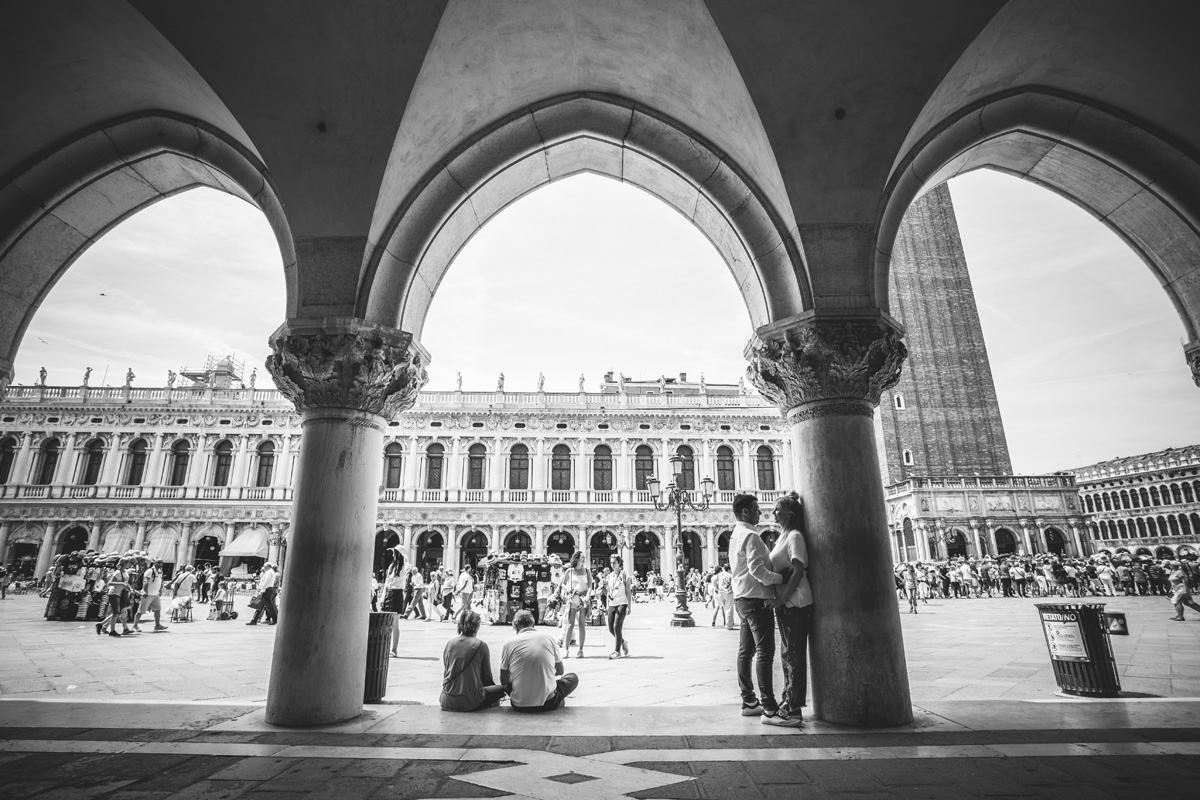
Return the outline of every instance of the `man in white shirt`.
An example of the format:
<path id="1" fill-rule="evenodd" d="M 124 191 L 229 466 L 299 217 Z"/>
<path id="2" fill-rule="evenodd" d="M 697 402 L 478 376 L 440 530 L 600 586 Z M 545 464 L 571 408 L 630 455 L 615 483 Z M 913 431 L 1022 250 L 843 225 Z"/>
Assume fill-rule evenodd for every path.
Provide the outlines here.
<path id="1" fill-rule="evenodd" d="M 162 562 L 157 560 L 143 573 L 143 593 L 134 625 L 134 630 L 140 630 L 140 620 L 148 610 L 153 612 L 155 622 L 154 631 L 159 632 L 167 630 L 167 627 L 161 624 L 161 602 L 160 595 L 162 584 Z"/>
<path id="2" fill-rule="evenodd" d="M 463 567 L 458 578 L 455 591 L 459 598 L 460 607 L 455 617 L 459 617 L 466 611 L 471 609 L 475 582 L 469 565 Z"/>
<path id="3" fill-rule="evenodd" d="M 777 715 L 778 708 L 773 689 L 773 661 L 775 654 L 775 618 L 772 604 L 777 596 L 774 586 L 784 582 L 781 574 L 770 570 L 770 552 L 755 527 L 761 518 L 757 498 L 747 494 L 737 494 L 733 501 L 733 512 L 737 522 L 732 533 L 729 547 L 734 603 L 741 622 L 737 667 L 738 683 L 743 702 L 741 712 L 743 716 Z M 751 659 L 756 661 L 754 670 L 760 697 L 755 695 L 751 671 Z"/>
<path id="4" fill-rule="evenodd" d="M 267 624 L 276 625 L 278 612 L 276 604 L 277 582 L 278 575 L 273 564 L 265 563 L 259 575 L 257 589 L 261 596 L 261 602 L 252 619 L 246 625 L 256 625 L 265 614 Z"/>
<path id="5" fill-rule="evenodd" d="M 533 614 L 528 610 L 521 610 L 514 615 L 513 626 L 517 636 L 503 645 L 500 666 L 500 683 L 505 687 L 514 711 L 533 712 L 551 711 L 558 708 L 566 697 L 578 687 L 578 677 L 573 673 L 563 674 L 564 669 L 554 636 L 536 629 Z"/>

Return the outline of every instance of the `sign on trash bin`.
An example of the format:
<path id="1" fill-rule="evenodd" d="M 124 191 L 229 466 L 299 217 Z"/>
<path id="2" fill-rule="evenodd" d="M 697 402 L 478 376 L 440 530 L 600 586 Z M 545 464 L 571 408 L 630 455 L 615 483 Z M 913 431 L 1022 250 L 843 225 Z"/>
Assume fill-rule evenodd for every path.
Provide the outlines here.
<path id="1" fill-rule="evenodd" d="M 1060 661 L 1089 661 L 1088 653 L 1077 613 L 1073 611 L 1053 611 L 1039 609 L 1041 619 L 1051 658 Z"/>

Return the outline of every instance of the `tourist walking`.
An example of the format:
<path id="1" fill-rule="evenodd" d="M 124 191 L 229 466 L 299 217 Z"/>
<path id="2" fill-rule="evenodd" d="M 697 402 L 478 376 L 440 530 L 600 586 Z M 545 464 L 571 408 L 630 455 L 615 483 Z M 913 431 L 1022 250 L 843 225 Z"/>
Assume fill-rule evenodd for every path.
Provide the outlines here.
<path id="1" fill-rule="evenodd" d="M 770 569 L 770 552 L 756 528 L 761 517 L 757 497 L 747 494 L 739 494 L 734 497 L 732 508 L 736 523 L 732 533 L 729 548 L 735 608 L 741 620 L 739 646 L 737 657 L 737 678 L 742 700 L 742 716 L 762 716 L 765 723 L 778 724 L 778 706 L 773 689 L 773 663 L 775 652 L 775 617 L 771 602 L 776 596 L 774 586 L 783 582 L 782 576 Z M 755 695 L 755 677 L 759 695 Z"/>
<path id="2" fill-rule="evenodd" d="M 503 645 L 499 678 L 510 697 L 511 709 L 522 712 L 538 712 L 551 711 L 560 707 L 567 696 L 577 688 L 580 679 L 573 673 L 564 673 L 564 666 L 553 636 L 536 629 L 533 614 L 528 610 L 523 609 L 514 614 L 513 625 L 516 636 Z"/>
<path id="3" fill-rule="evenodd" d="M 108 615 L 99 623 L 95 627 L 97 635 L 102 634 L 108 627 L 108 635 L 119 638 L 122 634 L 116 632 L 118 622 L 122 623 L 123 633 L 128 634 L 132 632 L 124 621 L 125 599 L 128 594 L 128 574 L 127 570 L 128 562 L 124 561 L 117 556 L 112 556 L 106 562 L 108 569 L 105 578 L 106 590 L 108 598 Z"/>
<path id="4" fill-rule="evenodd" d="M 1172 570 L 1169 577 L 1172 587 L 1171 601 L 1176 610 L 1176 614 L 1171 619 L 1177 621 L 1184 621 L 1184 607 L 1186 606 L 1200 612 L 1200 605 L 1196 604 L 1190 593 L 1185 573 L 1181 568 L 1180 562 L 1170 561 L 1167 566 Z"/>
<path id="5" fill-rule="evenodd" d="M 732 577 L 729 566 L 725 564 L 717 573 L 715 579 L 717 595 L 717 608 L 714 614 L 712 623 L 715 627 L 718 614 L 722 618 L 724 627 L 728 630 L 736 629 L 733 598 Z"/>
<path id="6" fill-rule="evenodd" d="M 916 576 L 914 566 L 910 563 L 905 563 L 902 568 L 903 572 L 901 576 L 901 581 L 903 585 L 903 592 L 907 599 L 910 607 L 910 613 L 914 614 L 918 613 L 917 605 Z"/>
<path id="7" fill-rule="evenodd" d="M 569 657 L 569 651 L 572 641 L 574 628 L 578 625 L 579 642 L 577 657 L 583 659 L 586 636 L 587 616 L 590 604 L 591 572 L 585 564 L 582 551 L 575 551 L 571 557 L 569 571 L 565 578 L 566 604 L 567 617 L 563 632 L 562 644 L 564 657 Z"/>
<path id="8" fill-rule="evenodd" d="M 614 649 L 608 658 L 613 659 L 629 655 L 628 643 L 623 636 L 623 624 L 632 607 L 632 591 L 629 577 L 624 571 L 622 557 L 613 553 L 610 557 L 611 572 L 606 575 L 605 592 L 607 600 L 607 620 L 609 632 L 614 636 Z"/>
<path id="9" fill-rule="evenodd" d="M 390 655 L 398 658 L 399 621 L 404 611 L 404 587 L 409 569 L 406 566 L 404 557 L 398 546 L 385 550 L 385 557 L 391 560 L 386 569 L 384 585 L 384 595 L 382 611 L 393 614 Z"/>
<path id="10" fill-rule="evenodd" d="M 782 701 L 774 718 L 764 716 L 764 721 L 787 727 L 796 727 L 802 724 L 802 709 L 807 705 L 807 649 L 812 620 L 813 596 L 807 573 L 809 560 L 806 543 L 800 529 L 801 505 L 798 494 L 793 492 L 777 499 L 773 517 L 783 531 L 769 556 L 772 571 L 782 574 L 790 572 L 787 582 L 772 603 L 778 625 L 781 648 L 781 660 L 784 682 Z M 914 606 L 917 593 L 912 593 Z"/>
<path id="11" fill-rule="evenodd" d="M 460 607 L 458 613 L 460 616 L 466 611 L 471 610 L 472 606 L 472 599 L 474 591 L 475 580 L 469 565 L 464 565 L 458 577 L 455 591 L 459 598 Z"/>
<path id="12" fill-rule="evenodd" d="M 265 616 L 267 624 L 273 625 L 277 623 L 278 610 L 276 605 L 277 583 L 277 573 L 273 564 L 268 562 L 264 564 L 258 578 L 257 589 L 260 596 L 260 603 L 253 617 L 246 625 L 257 625 L 260 619 Z"/>
<path id="13" fill-rule="evenodd" d="M 134 630 L 140 631 L 140 622 L 145 613 L 149 611 L 153 613 L 155 623 L 154 631 L 158 632 L 167 630 L 167 627 L 161 624 L 161 612 L 162 564 L 161 560 L 157 560 L 143 573 L 143 593 L 134 623 Z"/>
<path id="14" fill-rule="evenodd" d="M 455 590 L 455 577 L 451 570 L 446 569 L 442 571 L 441 594 L 441 603 L 444 609 L 443 620 L 445 622 L 450 621 L 452 614 L 452 601 Z"/>
<path id="15" fill-rule="evenodd" d="M 490 659 L 490 652 L 487 643 L 476 637 L 481 623 L 480 615 L 472 610 L 468 610 L 459 616 L 457 627 L 458 635 L 447 642 L 443 653 L 444 677 L 439 702 L 442 710 L 470 712 L 498 705 L 505 693 L 504 686 L 494 683 Z"/>

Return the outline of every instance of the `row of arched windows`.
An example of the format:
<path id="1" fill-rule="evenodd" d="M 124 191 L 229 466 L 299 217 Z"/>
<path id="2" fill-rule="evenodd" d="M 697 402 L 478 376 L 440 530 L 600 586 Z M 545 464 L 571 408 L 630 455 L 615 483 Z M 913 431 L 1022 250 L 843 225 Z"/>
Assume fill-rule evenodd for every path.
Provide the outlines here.
<path id="1" fill-rule="evenodd" d="M 600 444 L 593 449 L 591 463 L 591 488 L 598 491 L 611 491 L 614 487 L 614 454 L 608 445 Z M 530 470 L 531 456 L 528 446 L 517 443 L 508 452 L 508 489 L 525 490 L 530 489 Z M 568 490 L 572 488 L 572 453 L 566 444 L 555 445 L 550 454 L 550 490 Z M 424 450 L 425 474 L 423 484 L 424 489 L 444 489 L 446 454 L 444 444 L 432 443 Z M 475 443 L 468 448 L 466 459 L 466 489 L 485 489 L 487 448 L 482 444 Z M 400 444 L 393 442 L 385 447 L 384 488 L 394 489 L 402 487 L 404 450 Z M 634 488 L 644 490 L 656 471 L 654 448 L 643 444 L 634 449 Z M 733 448 L 723 445 L 716 450 L 716 482 L 718 491 L 735 491 L 736 485 Z M 758 490 L 774 491 L 776 487 L 775 455 L 765 444 L 757 449 L 755 464 Z M 675 453 L 684 458 L 679 479 L 681 488 L 692 491 L 696 488 L 695 452 L 688 445 L 680 445 Z"/>
<path id="2" fill-rule="evenodd" d="M 47 485 L 53 482 L 59 466 L 63 448 L 59 439 L 52 437 L 43 441 L 37 451 L 31 481 L 36 485 Z M 96 438 L 85 445 L 77 466 L 76 483 L 83 485 L 95 485 L 100 482 L 107 450 L 102 441 Z M 140 438 L 133 441 L 127 449 L 120 481 L 123 485 L 139 485 L 145 480 L 149 448 L 145 440 Z M 181 486 L 187 483 L 192 454 L 190 442 L 179 440 L 171 447 L 166 473 L 168 486 Z M 233 445 L 228 439 L 216 444 L 213 451 L 211 486 L 229 486 L 233 462 Z M 268 487 L 272 485 L 275 463 L 275 445 L 268 441 L 259 445 L 255 452 L 254 487 Z M 10 483 L 18 446 L 13 436 L 0 440 L 0 484 Z"/>
<path id="3" fill-rule="evenodd" d="M 1099 538 L 1104 540 L 1174 536 L 1186 536 L 1200 534 L 1200 514 L 1193 513 L 1152 517 L 1142 517 L 1126 520 L 1100 520 L 1095 525 Z"/>
<path id="4" fill-rule="evenodd" d="M 1087 511 L 1092 512 L 1121 510 L 1166 505 L 1179 505 L 1196 502 L 1200 495 L 1200 480 L 1179 482 L 1163 485 L 1118 490 L 1088 494 L 1084 496 L 1084 503 Z"/>

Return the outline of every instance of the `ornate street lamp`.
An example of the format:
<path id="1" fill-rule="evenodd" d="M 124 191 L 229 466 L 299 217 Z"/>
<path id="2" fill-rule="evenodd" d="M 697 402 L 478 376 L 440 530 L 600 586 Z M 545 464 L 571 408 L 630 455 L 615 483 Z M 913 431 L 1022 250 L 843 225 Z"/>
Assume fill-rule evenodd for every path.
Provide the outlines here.
<path id="1" fill-rule="evenodd" d="M 686 578 L 689 565 L 683 550 L 682 511 L 685 506 L 696 511 L 706 511 L 713 496 L 713 480 L 707 476 L 701 481 L 702 497 L 699 503 L 693 501 L 692 491 L 680 487 L 684 464 L 689 459 L 676 453 L 670 460 L 674 479 L 665 486 L 665 494 L 660 494 L 660 481 L 653 477 L 647 478 L 646 485 L 656 510 L 663 511 L 674 508 L 676 512 L 676 535 L 675 539 L 676 561 L 676 594 L 677 606 L 671 623 L 672 627 L 694 627 L 695 623 L 687 604 L 687 591 Z"/>

